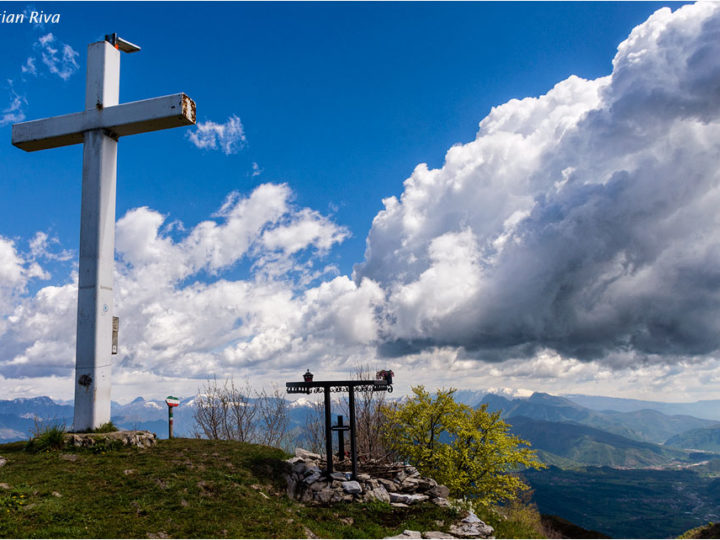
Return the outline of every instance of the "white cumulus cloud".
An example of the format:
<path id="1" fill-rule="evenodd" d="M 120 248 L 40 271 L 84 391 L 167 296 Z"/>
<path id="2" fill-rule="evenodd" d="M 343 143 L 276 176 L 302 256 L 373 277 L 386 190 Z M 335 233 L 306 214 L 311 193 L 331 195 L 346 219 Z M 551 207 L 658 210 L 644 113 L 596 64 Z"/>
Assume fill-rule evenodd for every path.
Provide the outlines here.
<path id="1" fill-rule="evenodd" d="M 634 30 L 618 48 L 611 75 L 593 81 L 570 76 L 542 96 L 510 101 L 493 109 L 481 123 L 475 140 L 449 149 L 443 167 L 432 170 L 422 163 L 405 182 L 402 196 L 387 198 L 368 235 L 365 261 L 355 267 L 355 282 L 369 277 L 390 293 L 384 312 L 384 354 L 401 355 L 437 347 L 459 347 L 472 357 L 487 360 L 534 357 L 546 350 L 587 361 L 594 359 L 617 366 L 656 362 L 676 362 L 714 354 L 720 346 L 720 221 L 716 215 L 720 198 L 720 92 L 720 5 L 700 2 L 677 10 L 661 9 Z"/>
<path id="2" fill-rule="evenodd" d="M 40 59 L 50 73 L 56 75 L 62 79 L 67 80 L 78 70 L 79 66 L 76 59 L 80 55 L 70 45 L 60 42 L 51 32 L 40 37 L 33 47 L 39 51 Z M 23 72 L 27 72 L 35 74 L 36 70 L 35 63 L 35 59 L 31 57 L 27 59 L 26 64 L 22 67 Z"/>
<path id="3" fill-rule="evenodd" d="M 218 123 L 210 121 L 202 122 L 197 123 L 194 131 L 188 132 L 188 138 L 197 148 L 204 149 L 220 150 L 227 155 L 234 154 L 240 151 L 246 145 L 246 138 L 243 126 L 239 117 L 233 115 L 224 123 Z"/>

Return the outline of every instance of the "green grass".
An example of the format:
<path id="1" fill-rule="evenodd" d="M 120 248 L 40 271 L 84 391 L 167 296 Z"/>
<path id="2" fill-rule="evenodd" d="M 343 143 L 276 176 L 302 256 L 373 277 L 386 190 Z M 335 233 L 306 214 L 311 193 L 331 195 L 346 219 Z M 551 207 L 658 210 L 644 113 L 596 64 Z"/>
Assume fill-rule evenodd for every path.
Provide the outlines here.
<path id="1" fill-rule="evenodd" d="M 118 429 L 114 424 L 112 421 L 109 421 L 92 430 L 93 433 L 107 433 L 114 432 L 118 431 Z"/>
<path id="2" fill-rule="evenodd" d="M 278 449 L 236 442 L 189 439 L 160 440 L 152 449 L 122 448 L 96 452 L 46 449 L 36 453 L 26 452 L 24 442 L 0 445 L 0 454 L 9 461 L 0 471 L 0 493 L 0 537 L 117 538 L 160 536 L 195 538 L 306 538 L 306 528 L 323 538 L 380 538 L 401 533 L 404 529 L 427 530 L 446 530 L 457 517 L 456 512 L 426 504 L 399 510 L 382 503 L 340 504 L 325 508 L 304 506 L 287 498 L 282 472 L 287 455 Z"/>
<path id="3" fill-rule="evenodd" d="M 33 436 L 25 445 L 26 450 L 34 453 L 52 450 L 60 450 L 64 445 L 64 438 L 66 431 L 64 426 L 58 425 L 51 425 L 38 428 Z"/>

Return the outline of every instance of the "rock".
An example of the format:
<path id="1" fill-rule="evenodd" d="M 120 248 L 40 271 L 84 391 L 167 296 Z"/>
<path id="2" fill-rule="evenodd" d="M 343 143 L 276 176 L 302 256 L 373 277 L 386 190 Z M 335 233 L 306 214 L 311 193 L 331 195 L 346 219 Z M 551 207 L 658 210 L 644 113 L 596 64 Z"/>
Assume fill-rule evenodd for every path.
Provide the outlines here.
<path id="1" fill-rule="evenodd" d="M 390 480 L 383 478 L 378 478 L 378 482 L 382 484 L 388 492 L 393 492 L 397 491 L 397 484 L 391 480 Z"/>
<path id="2" fill-rule="evenodd" d="M 318 461 L 322 458 L 319 454 L 313 453 L 302 448 L 295 448 L 295 456 L 303 459 L 307 461 L 308 460 Z"/>
<path id="3" fill-rule="evenodd" d="M 10 488 L 9 484 L 5 483 L 0 483 L 0 489 L 9 490 Z"/>
<path id="4" fill-rule="evenodd" d="M 362 493 L 362 489 L 360 485 L 357 481 L 347 481 L 342 483 L 342 487 L 344 492 L 350 494 L 357 494 Z"/>
<path id="5" fill-rule="evenodd" d="M 359 475 L 358 473 L 356 480 L 363 482 L 366 482 L 370 480 L 371 478 L 371 476 L 369 474 L 361 473 Z"/>
<path id="6" fill-rule="evenodd" d="M 304 461 L 304 459 L 300 457 L 296 456 L 285 461 L 291 465 L 294 465 L 298 463 L 303 463 Z"/>
<path id="7" fill-rule="evenodd" d="M 288 476 L 287 481 L 288 484 L 287 489 L 287 494 L 289 498 L 294 498 L 296 494 L 297 486 L 297 481 L 293 478 Z"/>
<path id="8" fill-rule="evenodd" d="M 303 460 L 295 463 L 292 467 L 292 471 L 294 474 L 303 475 L 307 469 L 307 467 Z"/>
<path id="9" fill-rule="evenodd" d="M 53 496 L 59 498 L 63 496 L 59 493 L 60 492 L 54 491 L 50 494 Z"/>
<path id="10" fill-rule="evenodd" d="M 398 502 L 392 502 L 389 504 L 393 507 L 398 508 L 407 508 L 410 506 L 406 504 Z"/>
<path id="11" fill-rule="evenodd" d="M 431 498 L 430 502 L 440 507 L 444 508 L 448 508 L 451 506 L 450 505 L 449 501 L 445 498 L 439 497 L 435 497 L 437 498 Z"/>
<path id="12" fill-rule="evenodd" d="M 315 539 L 320 538 L 312 532 L 307 526 L 303 526 L 304 531 L 305 535 L 306 538 Z"/>
<path id="13" fill-rule="evenodd" d="M 377 486 L 377 487 L 368 492 L 373 498 L 386 503 L 390 502 L 390 497 L 388 491 L 382 486 Z"/>
<path id="14" fill-rule="evenodd" d="M 123 472 L 124 475 L 129 475 L 133 474 L 137 472 L 135 469 L 125 469 Z"/>
<path id="15" fill-rule="evenodd" d="M 419 494 L 392 493 L 389 493 L 390 501 L 402 503 L 410 505 L 425 501 L 429 499 L 429 497 L 425 495 Z"/>
<path id="16" fill-rule="evenodd" d="M 427 494 L 433 497 L 447 498 L 449 495 L 449 488 L 443 485 L 438 485 L 427 491 Z"/>
<path id="17" fill-rule="evenodd" d="M 64 438 L 66 446 L 75 447 L 92 447 L 98 444 L 105 444 L 107 445 L 118 444 L 126 446 L 135 446 L 141 448 L 151 447 L 157 444 L 157 438 L 156 434 L 142 430 L 135 430 L 133 431 L 120 431 L 105 433 L 73 433 L 65 434 Z"/>
<path id="18" fill-rule="evenodd" d="M 394 479 L 396 483 L 400 484 L 408 476 L 404 470 L 401 470 L 396 474 Z"/>
<path id="19" fill-rule="evenodd" d="M 354 524 L 354 520 L 352 517 L 349 517 L 345 518 L 340 518 L 339 521 L 341 523 L 349 526 Z"/>
<path id="20" fill-rule="evenodd" d="M 354 496 L 351 494 L 346 494 L 342 496 L 342 501 L 349 503 L 354 501 Z"/>
<path id="21" fill-rule="evenodd" d="M 400 535 L 385 537 L 387 539 L 420 539 L 423 537 L 419 531 L 409 530 L 404 530 Z"/>
<path id="22" fill-rule="evenodd" d="M 333 472 L 330 476 L 331 479 L 343 482 L 348 480 L 344 473 L 340 472 Z"/>
<path id="23" fill-rule="evenodd" d="M 7 459 L 6 459 L 1 456 L 0 457 L 0 467 L 2 467 L 7 464 Z"/>
<path id="24" fill-rule="evenodd" d="M 422 492 L 426 492 L 438 485 L 436 481 L 430 478 L 421 478 L 423 477 L 417 479 L 418 483 L 418 490 Z"/>
<path id="25" fill-rule="evenodd" d="M 481 520 L 472 512 L 471 512 L 458 523 L 451 525 L 449 532 L 456 536 L 464 538 L 489 538 L 494 532 L 494 528 L 486 524 Z"/>
<path id="26" fill-rule="evenodd" d="M 305 484 L 310 485 L 319 480 L 320 480 L 321 476 L 320 472 L 313 472 L 313 473 L 307 476 L 303 480 Z"/>
<path id="27" fill-rule="evenodd" d="M 409 476 L 415 477 L 419 476 L 419 473 L 417 469 L 413 466 L 406 466 L 405 469 L 405 473 Z"/>
<path id="28" fill-rule="evenodd" d="M 315 466 L 310 466 L 308 467 L 307 467 L 303 474 L 305 477 L 309 476 L 313 474 L 321 474 L 322 471 L 321 471 L 319 467 Z"/>
<path id="29" fill-rule="evenodd" d="M 323 504 L 329 504 L 332 500 L 334 494 L 334 490 L 325 488 L 315 494 L 315 497 L 317 501 Z"/>
<path id="30" fill-rule="evenodd" d="M 75 454 L 60 454 L 60 459 L 73 462 L 78 460 L 78 456 Z"/>
<path id="31" fill-rule="evenodd" d="M 419 484 L 418 479 L 411 477 L 407 477 L 400 485 L 400 490 L 406 492 L 414 492 L 418 490 Z"/>
<path id="32" fill-rule="evenodd" d="M 474 512 L 470 511 L 466 517 L 462 519 L 462 522 L 469 523 L 484 523 L 477 516 Z"/>
<path id="33" fill-rule="evenodd" d="M 452 539 L 457 537 L 450 534 L 439 531 L 427 531 L 422 533 L 422 538 L 429 539 Z"/>

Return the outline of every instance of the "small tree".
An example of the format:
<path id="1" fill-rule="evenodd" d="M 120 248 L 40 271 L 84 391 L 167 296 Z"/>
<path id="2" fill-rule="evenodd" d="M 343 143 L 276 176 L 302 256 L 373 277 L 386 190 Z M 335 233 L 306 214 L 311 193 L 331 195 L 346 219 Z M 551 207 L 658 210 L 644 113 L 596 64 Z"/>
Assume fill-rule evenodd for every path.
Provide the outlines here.
<path id="1" fill-rule="evenodd" d="M 500 413 L 487 413 L 487 404 L 475 409 L 454 401 L 455 389 L 439 390 L 434 398 L 421 386 L 412 388 L 414 396 L 405 402 L 385 408 L 387 420 L 383 432 L 385 442 L 399 457 L 409 460 L 421 472 L 446 485 L 455 497 L 467 496 L 484 505 L 517 499 L 519 493 L 530 488 L 514 472 L 521 467 L 540 468 L 545 466 L 536 459 L 535 451 L 528 449 L 529 444 L 508 432 L 510 426 L 500 419 Z"/>

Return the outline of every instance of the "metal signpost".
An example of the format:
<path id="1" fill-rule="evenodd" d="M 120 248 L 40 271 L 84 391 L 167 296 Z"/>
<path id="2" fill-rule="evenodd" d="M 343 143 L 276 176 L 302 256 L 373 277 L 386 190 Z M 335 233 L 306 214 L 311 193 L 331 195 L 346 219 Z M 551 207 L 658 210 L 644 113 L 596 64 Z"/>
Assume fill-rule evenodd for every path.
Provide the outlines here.
<path id="1" fill-rule="evenodd" d="M 355 418 L 355 391 L 383 391 L 392 392 L 392 371 L 384 371 L 378 372 L 378 378 L 373 380 L 312 381 L 313 377 L 309 370 L 304 376 L 304 380 L 299 382 L 286 382 L 286 393 L 324 393 L 325 438 L 327 462 L 327 468 L 326 472 L 329 477 L 333 472 L 332 443 L 331 409 L 330 392 L 348 392 L 349 398 L 349 424 L 352 468 L 352 479 L 356 479 L 357 475 L 356 423 Z M 339 426 L 335 429 L 342 433 L 342 421 L 338 418 Z M 344 452 L 343 447 L 339 451 Z"/>
<path id="2" fill-rule="evenodd" d="M 172 396 L 167 396 L 165 402 L 168 407 L 169 434 L 169 439 L 173 439 L 173 408 L 179 406 L 180 402 L 179 398 Z"/>
<path id="3" fill-rule="evenodd" d="M 96 428 L 110 420 L 111 358 L 113 350 L 113 276 L 117 157 L 117 142 L 119 137 L 169 128 L 195 124 L 195 103 L 183 93 L 128 103 L 119 104 L 120 50 L 127 53 L 138 52 L 140 48 L 113 34 L 88 46 L 85 110 L 81 112 L 15 124 L 12 128 L 12 144 L 28 152 L 82 143 L 84 147 L 83 155 L 79 263 L 74 424 L 75 432 Z"/>

